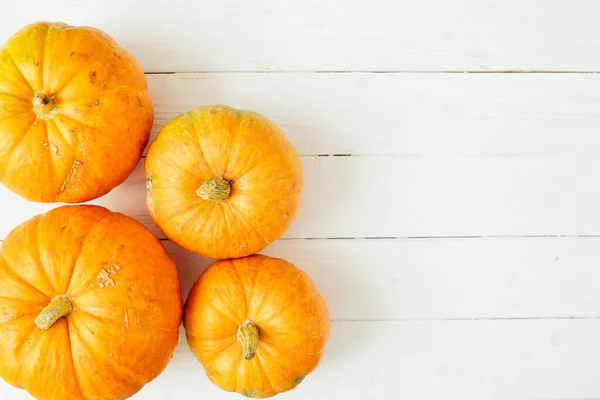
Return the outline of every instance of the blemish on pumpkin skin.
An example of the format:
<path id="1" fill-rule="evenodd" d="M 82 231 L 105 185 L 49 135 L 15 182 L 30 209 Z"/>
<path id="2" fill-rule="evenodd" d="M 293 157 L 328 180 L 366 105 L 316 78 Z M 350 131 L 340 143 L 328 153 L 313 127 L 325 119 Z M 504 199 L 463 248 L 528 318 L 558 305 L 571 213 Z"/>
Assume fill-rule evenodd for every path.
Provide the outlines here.
<path id="1" fill-rule="evenodd" d="M 78 160 L 75 159 L 71 168 L 68 174 L 60 188 L 57 194 L 61 194 L 66 188 L 68 184 L 72 178 L 78 166 L 83 165 L 83 163 Z"/>
<path id="2" fill-rule="evenodd" d="M 116 263 L 112 268 L 106 269 L 102 269 L 98 274 L 96 278 L 97 284 L 98 282 L 98 287 L 102 288 L 109 287 L 116 287 L 115 281 L 110 277 L 115 274 L 122 268 Z M 92 288 L 96 285 L 92 284 Z"/>
<path id="3" fill-rule="evenodd" d="M 150 174 L 146 175 L 146 181 L 147 201 L 147 205 L 150 212 L 153 217 L 155 215 L 154 210 L 153 200 L 152 199 L 151 194 L 154 188 L 153 176 L 151 172 Z"/>
<path id="4" fill-rule="evenodd" d="M 250 391 L 245 391 L 241 393 L 244 396 L 249 398 L 253 398 L 258 396 L 264 392 L 265 391 L 252 390 L 248 390 Z"/>
<path id="5" fill-rule="evenodd" d="M 300 377 L 299 377 L 295 379 L 294 380 L 295 385 L 299 385 L 305 378 L 304 376 Z"/>
<path id="6" fill-rule="evenodd" d="M 96 80 L 96 71 L 90 71 L 88 75 L 89 76 L 89 80 L 91 84 L 94 84 Z"/>
<path id="7" fill-rule="evenodd" d="M 124 315 L 125 329 L 128 330 L 129 330 L 129 319 L 128 312 L 126 307 L 124 307 Z"/>
<path id="8" fill-rule="evenodd" d="M 63 159 L 64 158 L 59 152 L 59 150 L 57 146 L 53 145 L 51 146 L 51 150 L 54 156 L 55 156 L 59 159 Z"/>

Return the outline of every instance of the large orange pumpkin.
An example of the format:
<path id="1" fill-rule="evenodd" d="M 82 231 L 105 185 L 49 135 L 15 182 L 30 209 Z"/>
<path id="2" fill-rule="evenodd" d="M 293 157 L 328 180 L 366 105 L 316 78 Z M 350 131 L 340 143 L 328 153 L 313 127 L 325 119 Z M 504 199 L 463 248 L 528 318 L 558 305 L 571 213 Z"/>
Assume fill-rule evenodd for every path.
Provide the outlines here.
<path id="1" fill-rule="evenodd" d="M 226 106 L 209 106 L 176 117 L 164 126 L 150 148 L 145 163 L 147 182 L 147 204 L 153 219 L 169 239 L 189 250 L 209 257 L 222 259 L 246 256 L 261 250 L 284 233 L 298 212 L 303 184 L 303 173 L 300 160 L 293 146 L 274 123 L 254 112 L 237 110 Z"/>
<path id="2" fill-rule="evenodd" d="M 177 342 L 182 309 L 179 278 L 176 267 L 157 238 L 140 224 L 129 217 L 95 206 L 64 206 L 32 219 L 13 230 L 1 245 L 0 253 L 0 376 L 12 385 L 26 389 L 35 398 L 47 400 L 115 400 L 128 398 L 157 376 L 165 367 L 172 356 Z"/>
<path id="3" fill-rule="evenodd" d="M 212 381 L 224 390 L 238 392 L 248 397 L 263 398 L 293 389 L 316 367 L 322 356 L 329 334 L 330 324 L 326 304 L 309 277 L 286 260 L 257 255 L 244 258 L 218 261 L 206 270 L 192 288 L 187 301 L 184 317 L 184 324 L 189 345 Z"/>
<path id="4" fill-rule="evenodd" d="M 11 190 L 30 200 L 44 202 L 81 202 L 93 199 L 105 194 L 125 180 L 137 164 L 148 140 L 153 118 L 153 112 L 143 71 L 131 55 L 106 34 L 94 28 L 69 26 L 61 23 L 35 23 L 24 28 L 10 38 L 0 50 L 0 181 Z"/>

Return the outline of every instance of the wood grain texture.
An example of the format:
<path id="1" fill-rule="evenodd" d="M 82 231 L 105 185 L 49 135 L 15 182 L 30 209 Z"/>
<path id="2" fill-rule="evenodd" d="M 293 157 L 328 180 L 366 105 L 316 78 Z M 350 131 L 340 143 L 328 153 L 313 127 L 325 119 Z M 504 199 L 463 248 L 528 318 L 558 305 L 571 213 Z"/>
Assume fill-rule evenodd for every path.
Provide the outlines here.
<path id="1" fill-rule="evenodd" d="M 600 317 L 597 298 L 600 291 L 600 254 L 596 251 L 600 245 L 600 238 L 493 238 L 485 239 L 339 240 L 281 240 L 274 243 L 261 253 L 289 260 L 302 269 L 311 277 L 326 300 L 333 320 L 479 319 Z M 169 253 L 179 267 L 184 298 L 203 270 L 214 261 L 188 252 L 169 242 L 164 242 Z"/>
<path id="2" fill-rule="evenodd" d="M 600 235 L 600 186 L 595 184 L 600 168 L 600 158 L 592 156 L 579 157 L 525 156 L 521 157 L 301 157 L 305 173 L 305 185 L 302 205 L 298 216 L 284 237 L 289 238 L 435 237 L 447 236 Z M 145 205 L 145 179 L 141 163 L 126 182 L 107 195 L 92 202 L 129 215 L 141 222 L 163 239 L 164 236 L 151 221 Z M 0 191 L 0 201 L 10 212 L 4 214 L 0 230 L 0 240 L 18 223 L 57 205 L 29 203 L 2 187 Z"/>
<path id="3" fill-rule="evenodd" d="M 416 74 L 396 73 L 384 74 L 362 73 L 323 74 L 305 73 L 260 74 L 252 73 L 206 73 L 190 74 L 147 75 L 155 110 L 153 137 L 169 119 L 202 105 L 221 104 L 258 111 L 277 123 L 294 144 L 301 155 L 336 154 L 371 155 L 445 155 L 456 156 L 557 155 L 561 156 L 600 155 L 600 74 Z"/>
<path id="4" fill-rule="evenodd" d="M 595 0 L 348 0 L 99 0 L 92 2 L 73 0 L 12 2 L 0 16 L 0 44 L 24 25 L 39 20 L 60 20 L 75 25 L 90 25 L 105 30 L 136 57 L 146 72 L 156 114 L 153 135 L 172 117 L 201 105 L 220 103 L 258 111 L 276 122 L 299 150 L 305 171 L 305 191 L 300 215 L 283 239 L 271 244 L 263 253 L 292 261 L 310 275 L 329 304 L 333 332 L 321 366 L 295 390 L 276 399 L 554 400 L 600 398 L 600 252 L 600 73 L 600 3 Z M 188 348 L 182 332 L 175 356 L 163 374 L 133 398 L 140 400 L 209 398 L 217 400 L 242 398 L 212 386 Z M 146 213 L 143 166 L 139 165 L 127 182 L 93 203 L 130 215 L 164 238 Z M 28 203 L 0 186 L 0 240 L 20 222 L 59 205 Z M 162 241 L 179 267 L 184 298 L 201 272 L 213 261 Z M 23 400 L 31 397 L 0 380 L 0 399 Z"/>
<path id="5" fill-rule="evenodd" d="M 145 70 L 151 72 L 186 71 L 400 71 L 488 71 L 493 70 L 600 71 L 600 37 L 597 26 L 597 2 L 593 0 L 463 0 L 459 1 L 433 0 L 426 1 L 302 0 L 199 1 L 175 0 L 101 0 L 90 2 L 71 0 L 12 2 L 10 11 L 0 14 L 0 43 L 22 26 L 37 20 L 60 20 L 75 25 L 92 25 L 107 31 L 136 56 Z"/>
<path id="6" fill-rule="evenodd" d="M 378 321 L 333 322 L 331 338 L 321 364 L 297 389 L 277 397 L 283 399 L 339 399 L 362 400 L 367 399 L 386 400 L 392 398 L 421 399 L 484 399 L 489 400 L 524 399 L 596 399 L 600 389 L 597 372 L 600 368 L 600 347 L 597 342 L 600 332 L 600 320 L 508 320 L 503 321 Z M 172 361 L 160 377 L 146 386 L 134 399 L 176 399 L 201 398 L 231 400 L 243 397 L 222 391 L 210 383 L 203 370 L 189 350 L 182 329 L 179 343 Z M 0 381 L 0 393 L 11 400 L 24 400 L 30 398 L 27 394 Z"/>

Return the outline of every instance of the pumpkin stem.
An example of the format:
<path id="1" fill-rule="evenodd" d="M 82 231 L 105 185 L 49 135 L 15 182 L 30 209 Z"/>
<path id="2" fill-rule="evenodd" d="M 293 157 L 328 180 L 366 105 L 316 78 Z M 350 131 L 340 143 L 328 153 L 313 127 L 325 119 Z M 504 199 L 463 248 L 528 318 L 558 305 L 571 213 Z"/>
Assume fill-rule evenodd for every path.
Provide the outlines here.
<path id="1" fill-rule="evenodd" d="M 247 360 L 251 360 L 255 356 L 258 345 L 260 334 L 260 329 L 252 320 L 246 320 L 238 329 L 237 334 L 237 338 L 241 345 L 242 346 L 244 358 Z"/>
<path id="2" fill-rule="evenodd" d="M 39 92 L 34 96 L 33 101 L 33 108 L 36 114 L 43 119 L 47 119 L 51 117 L 56 111 L 56 104 L 54 96 L 50 96 L 43 92 Z"/>
<path id="3" fill-rule="evenodd" d="M 221 202 L 226 200 L 229 196 L 231 192 L 231 183 L 225 179 L 221 177 L 216 177 L 206 181 L 196 190 L 196 194 L 201 198 L 208 201 Z"/>
<path id="4" fill-rule="evenodd" d="M 43 309 L 35 320 L 35 323 L 40 330 L 47 330 L 55 324 L 60 318 L 68 316 L 74 310 L 73 302 L 67 295 L 61 295 L 55 297 L 50 303 L 50 304 Z"/>

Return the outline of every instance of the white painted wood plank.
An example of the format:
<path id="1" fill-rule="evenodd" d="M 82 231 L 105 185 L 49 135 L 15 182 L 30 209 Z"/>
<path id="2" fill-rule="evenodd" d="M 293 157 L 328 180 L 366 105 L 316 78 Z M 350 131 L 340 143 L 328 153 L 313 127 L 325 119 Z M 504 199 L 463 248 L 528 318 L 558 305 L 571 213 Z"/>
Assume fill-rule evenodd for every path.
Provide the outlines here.
<path id="1" fill-rule="evenodd" d="M 333 322 L 331 338 L 320 366 L 297 389 L 279 396 L 283 399 L 338 399 L 351 400 L 404 398 L 409 399 L 514 400 L 547 399 L 594 399 L 600 397 L 600 382 L 597 377 L 600 366 L 600 320 L 509 320 L 505 321 L 485 321 Z M 196 397 L 215 399 L 237 399 L 239 395 L 223 392 L 210 382 L 188 348 L 182 331 L 174 358 L 162 375 L 143 389 L 132 399 L 184 399 Z M 0 395 L 11 400 L 24 400 L 29 398 L 25 393 L 0 381 Z"/>
<path id="2" fill-rule="evenodd" d="M 62 20 L 73 25 L 92 25 L 107 31 L 136 56 L 146 71 L 179 71 L 234 70 L 238 71 L 347 70 L 387 71 L 392 70 L 479 70 L 565 70 L 600 71 L 600 27 L 597 22 L 600 6 L 595 0 L 464 0 L 451 2 L 444 0 L 371 0 L 285 0 L 218 1 L 158 0 L 101 0 L 90 2 L 70 0 L 11 2 L 10 9 L 0 15 L 0 42 L 4 40 L 22 26 L 36 20 Z"/>
<path id="3" fill-rule="evenodd" d="M 334 74 L 294 73 L 290 74 L 220 73 L 147 75 L 156 112 L 153 137 L 169 119 L 202 105 L 221 104 L 258 111 L 275 121 L 295 145 L 300 155 L 337 154 L 378 155 L 600 155 L 600 74 L 410 74 L 402 73 L 384 74 L 362 73 Z"/>
<path id="4" fill-rule="evenodd" d="M 600 238 L 492 238 L 484 239 L 344 240 L 282 240 L 275 242 L 262 253 L 286 259 L 303 269 L 313 280 L 328 303 L 331 317 L 336 320 L 366 320 L 496 318 L 600 317 Z M 188 252 L 169 242 L 164 242 L 169 253 L 179 267 L 184 299 L 203 270 L 214 261 Z"/>
<path id="5" fill-rule="evenodd" d="M 527 156 L 523 157 L 302 157 L 305 174 L 305 186 L 302 205 L 297 219 L 286 234 L 288 238 L 491 236 L 542 235 L 600 235 L 600 186 L 594 183 L 599 179 L 600 157 L 567 157 Z M 93 202 L 134 217 L 160 236 L 164 237 L 151 221 L 145 206 L 145 185 L 143 168 L 140 163 L 129 179 L 106 196 Z M 40 204 L 26 202 L 3 187 L 0 190 L 0 202 L 5 208 L 0 229 L 0 238 L 4 237 L 12 227 L 38 213 L 54 208 L 57 204 Z"/>

